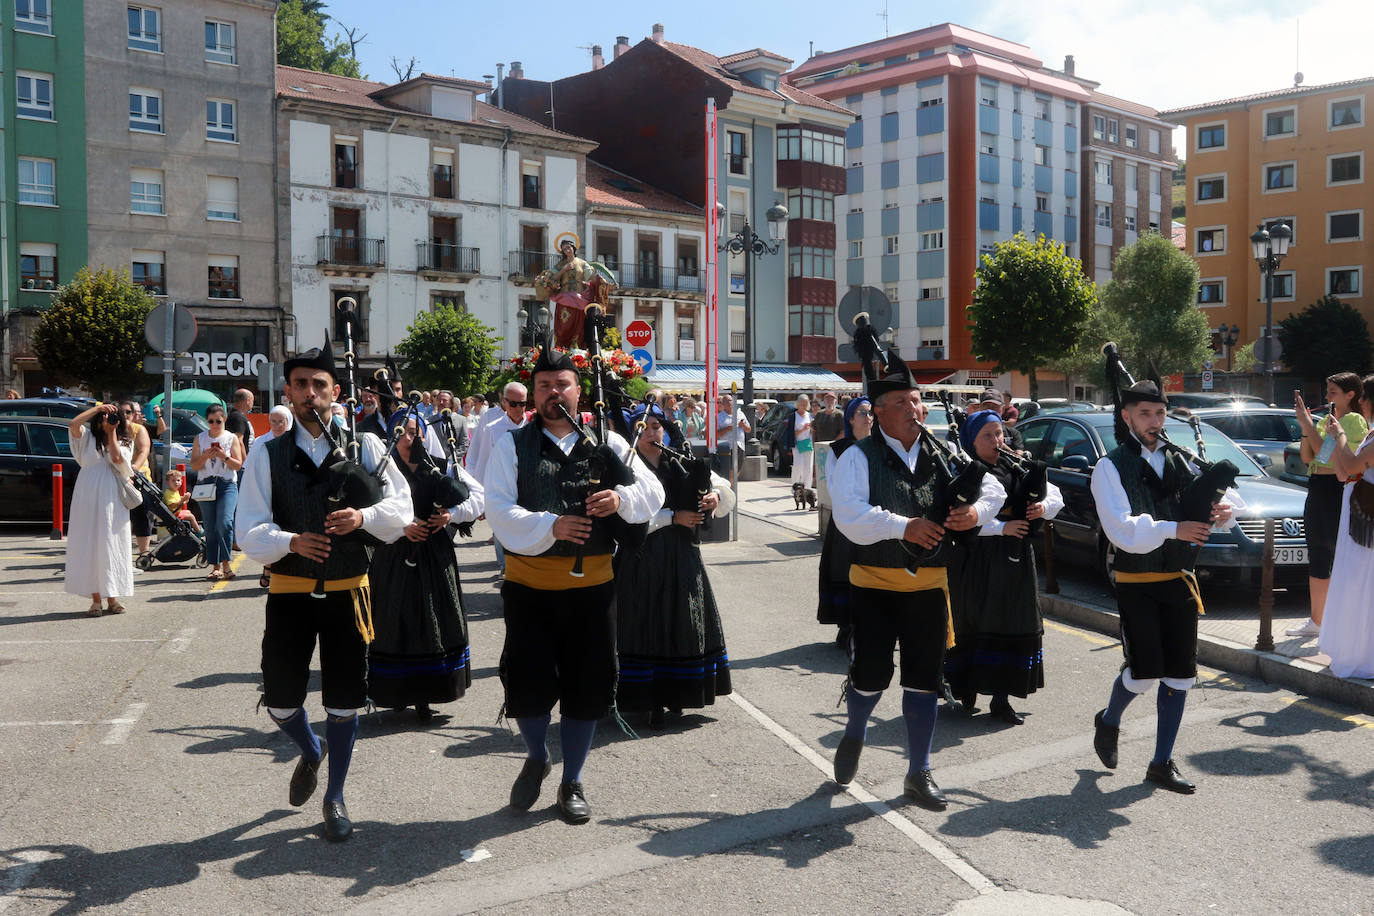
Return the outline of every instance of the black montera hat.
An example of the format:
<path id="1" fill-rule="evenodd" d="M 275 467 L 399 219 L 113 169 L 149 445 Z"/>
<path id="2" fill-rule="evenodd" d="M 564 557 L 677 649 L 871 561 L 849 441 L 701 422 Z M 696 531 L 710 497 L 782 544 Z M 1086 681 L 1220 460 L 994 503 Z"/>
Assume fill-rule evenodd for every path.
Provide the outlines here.
<path id="1" fill-rule="evenodd" d="M 313 348 L 285 361 L 283 367 L 283 374 L 289 380 L 292 371 L 296 368 L 301 367 L 328 372 L 337 383 L 338 375 L 331 343 L 328 332 L 326 332 L 323 346 L 319 348 Z"/>
<path id="2" fill-rule="evenodd" d="M 919 388 L 907 365 L 896 352 L 889 351 L 887 355 L 887 364 L 886 371 L 879 379 L 868 381 L 867 392 L 870 399 L 875 402 L 884 394 L 893 391 L 906 391 Z"/>
<path id="3" fill-rule="evenodd" d="M 1127 388 L 1121 389 L 1121 403 L 1123 407 L 1136 403 L 1145 402 L 1167 404 L 1167 398 L 1162 394 L 1158 383 L 1152 380 L 1147 379 L 1139 381 Z"/>
<path id="4" fill-rule="evenodd" d="M 576 367 L 568 353 L 564 351 L 556 350 L 553 346 L 546 344 L 541 349 L 531 372 L 531 377 L 541 372 L 567 370 L 577 372 Z"/>

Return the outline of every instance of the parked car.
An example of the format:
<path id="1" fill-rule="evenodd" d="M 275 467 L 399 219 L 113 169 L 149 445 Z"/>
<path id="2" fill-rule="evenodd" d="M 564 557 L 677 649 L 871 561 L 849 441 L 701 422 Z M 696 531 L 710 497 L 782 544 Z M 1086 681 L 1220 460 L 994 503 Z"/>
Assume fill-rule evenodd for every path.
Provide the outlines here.
<path id="1" fill-rule="evenodd" d="M 71 452 L 67 419 L 43 416 L 18 416 L 0 414 L 0 522 L 38 525 L 50 521 L 52 513 L 53 464 L 62 465 L 64 518 L 68 518 L 79 465 Z"/>
<path id="2" fill-rule="evenodd" d="M 1218 429 L 1203 425 L 1203 437 L 1209 460 L 1231 460 L 1241 471 L 1236 487 L 1247 506 L 1237 514 L 1238 526 L 1212 535 L 1198 555 L 1197 570 L 1200 576 L 1257 585 L 1260 572 L 1265 520 L 1272 518 L 1276 523 L 1275 556 L 1277 574 L 1285 579 L 1306 579 L 1307 549 L 1303 520 L 1304 489 L 1267 476 L 1263 467 Z M 1062 491 L 1066 505 L 1054 522 L 1056 554 L 1093 565 L 1110 580 L 1116 551 L 1102 533 L 1090 487 L 1091 468 L 1115 445 L 1112 412 L 1084 412 L 1043 416 L 1018 424 L 1027 451 L 1049 464 L 1049 478 Z M 1190 426 L 1176 419 L 1168 419 L 1165 429 L 1174 442 L 1192 448 L 1194 440 Z"/>
<path id="3" fill-rule="evenodd" d="M 1269 476 L 1282 479 L 1285 469 L 1285 449 L 1288 444 L 1301 441 L 1301 429 L 1292 411 L 1244 402 L 1234 402 L 1226 406 L 1191 409 L 1191 414 L 1224 433 L 1264 466 Z"/>
<path id="4" fill-rule="evenodd" d="M 1252 395 L 1225 393 L 1192 392 L 1184 393 L 1170 392 L 1167 396 L 1170 407 L 1202 408 L 1207 407 L 1222 407 L 1234 402 L 1251 403 L 1263 406 L 1268 406 L 1268 402 L 1258 396 Z"/>
<path id="5" fill-rule="evenodd" d="M 781 431 L 784 422 L 788 422 L 794 414 L 795 401 L 773 403 L 758 423 L 755 433 L 760 445 L 760 450 L 768 459 L 770 470 L 777 474 L 790 474 L 792 459 L 791 449 L 783 449 Z"/>
<path id="6" fill-rule="evenodd" d="M 16 416 L 72 418 L 95 405 L 96 401 L 92 399 L 71 397 L 58 397 L 56 398 L 26 398 L 6 400 L 0 400 L 0 416 Z"/>

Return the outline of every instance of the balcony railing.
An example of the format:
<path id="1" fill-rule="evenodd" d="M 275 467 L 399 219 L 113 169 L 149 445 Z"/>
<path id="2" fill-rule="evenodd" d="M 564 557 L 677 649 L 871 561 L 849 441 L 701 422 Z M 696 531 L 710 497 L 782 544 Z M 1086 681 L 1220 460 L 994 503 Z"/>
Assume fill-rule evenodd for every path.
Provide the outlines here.
<path id="1" fill-rule="evenodd" d="M 514 278 L 532 279 L 545 270 L 553 270 L 561 258 L 557 255 L 543 251 L 524 249 L 520 249 L 509 252 L 507 263 L 507 272 Z"/>
<path id="2" fill-rule="evenodd" d="M 680 270 L 672 268 L 642 264 L 625 264 L 613 270 L 617 277 L 619 286 L 626 288 L 653 289 L 688 292 L 704 292 L 704 272 L 700 270 Z"/>
<path id="3" fill-rule="evenodd" d="M 417 248 L 417 260 L 418 270 L 462 274 L 480 274 L 480 249 L 473 247 L 462 247 L 455 244 L 442 242 L 419 242 Z"/>
<path id="4" fill-rule="evenodd" d="M 322 235 L 317 238 L 317 262 L 321 264 L 374 268 L 383 266 L 385 262 L 385 240 L 357 237 Z"/>

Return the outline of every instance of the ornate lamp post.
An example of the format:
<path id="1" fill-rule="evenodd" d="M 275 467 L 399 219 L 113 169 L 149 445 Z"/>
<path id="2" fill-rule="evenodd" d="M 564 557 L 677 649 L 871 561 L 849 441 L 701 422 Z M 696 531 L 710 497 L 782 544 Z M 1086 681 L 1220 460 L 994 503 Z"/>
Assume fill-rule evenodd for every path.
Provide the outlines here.
<path id="1" fill-rule="evenodd" d="M 1286 224 L 1281 223 L 1268 230 L 1261 224 L 1255 233 L 1250 236 L 1256 261 L 1264 277 L 1266 310 L 1265 334 L 1257 347 L 1257 357 L 1263 362 L 1265 374 L 1268 378 L 1268 403 L 1274 403 L 1275 391 L 1274 365 L 1276 361 L 1274 351 L 1275 336 L 1273 330 L 1273 275 L 1286 255 L 1293 232 Z"/>
<path id="2" fill-rule="evenodd" d="M 1233 352 L 1234 345 L 1238 342 L 1240 330 L 1238 325 L 1227 326 L 1224 322 L 1221 327 L 1214 332 L 1218 335 L 1218 343 L 1224 348 L 1228 363 L 1227 371 L 1230 372 L 1232 368 Z"/>
<path id="3" fill-rule="evenodd" d="M 757 417 L 753 416 L 754 395 L 753 372 L 754 351 L 753 338 L 753 303 L 754 295 L 752 263 L 754 258 L 777 253 L 786 237 L 786 224 L 790 213 L 779 200 L 766 211 L 769 238 L 765 239 L 754 233 L 747 216 L 740 232 L 726 238 L 726 223 L 727 211 L 724 205 L 717 202 L 716 212 L 718 223 L 719 251 L 745 255 L 745 355 L 743 389 L 743 400 L 749 411 L 750 431 L 745 447 L 745 455 L 758 455 L 759 448 L 756 436 Z"/>
<path id="4" fill-rule="evenodd" d="M 528 335 L 530 348 L 540 344 L 548 327 L 551 315 L 547 306 L 541 305 L 535 315 L 522 306 L 517 313 L 517 319 Z"/>

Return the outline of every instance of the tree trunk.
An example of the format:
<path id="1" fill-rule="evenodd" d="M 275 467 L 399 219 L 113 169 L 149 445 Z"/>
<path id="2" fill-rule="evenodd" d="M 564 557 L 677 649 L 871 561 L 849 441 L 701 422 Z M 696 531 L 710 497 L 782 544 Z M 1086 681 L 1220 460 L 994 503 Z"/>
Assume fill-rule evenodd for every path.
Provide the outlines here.
<path id="1" fill-rule="evenodd" d="M 1029 395 L 1031 400 L 1038 400 L 1038 383 L 1036 367 L 1032 366 L 1029 371 L 1028 375 L 1029 379 Z"/>

